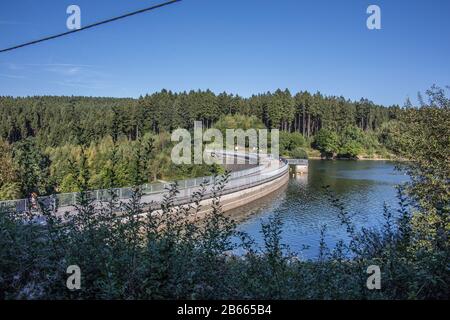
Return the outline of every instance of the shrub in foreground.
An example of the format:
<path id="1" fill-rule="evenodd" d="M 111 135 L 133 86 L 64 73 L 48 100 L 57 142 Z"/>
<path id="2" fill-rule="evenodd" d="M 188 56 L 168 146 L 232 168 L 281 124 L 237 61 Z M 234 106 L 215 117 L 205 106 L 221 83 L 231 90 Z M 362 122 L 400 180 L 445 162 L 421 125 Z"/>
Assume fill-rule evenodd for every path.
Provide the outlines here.
<path id="1" fill-rule="evenodd" d="M 261 226 L 265 245 L 258 249 L 253 239 L 236 230 L 235 222 L 221 212 L 220 196 L 227 179 L 225 175 L 218 178 L 213 190 L 214 199 L 211 211 L 200 221 L 199 214 L 202 208 L 199 204 L 206 191 L 206 186 L 194 195 L 190 206 L 175 206 L 173 199 L 178 192 L 175 184 L 168 192 L 159 210 L 150 210 L 147 204 L 141 203 L 141 195 L 138 188 L 129 202 L 120 204 L 111 193 L 111 199 L 100 207 L 92 203 L 85 194 L 81 193 L 77 210 L 62 217 L 56 217 L 44 208 L 40 213 L 45 221 L 38 222 L 36 214 L 21 214 L 5 211 L 0 214 L 0 298 L 5 299 L 401 299 L 448 298 L 448 247 L 441 250 L 416 250 L 420 236 L 414 232 L 405 198 L 400 194 L 401 209 L 396 216 L 385 206 L 385 224 L 381 230 L 356 230 L 342 203 L 330 193 L 330 199 L 339 210 L 341 219 L 353 239 L 347 244 L 341 242 L 334 248 L 328 248 L 323 239 L 327 230 L 323 229 L 319 255 L 316 260 L 299 260 L 281 241 L 281 220 L 278 213 Z M 366 270 L 369 265 L 379 265 L 382 271 L 382 290 L 368 290 L 366 286 L 367 276 Z M 82 274 L 80 290 L 70 291 L 66 286 L 68 265 L 79 265 Z M 235 249 L 243 253 L 237 256 Z"/>

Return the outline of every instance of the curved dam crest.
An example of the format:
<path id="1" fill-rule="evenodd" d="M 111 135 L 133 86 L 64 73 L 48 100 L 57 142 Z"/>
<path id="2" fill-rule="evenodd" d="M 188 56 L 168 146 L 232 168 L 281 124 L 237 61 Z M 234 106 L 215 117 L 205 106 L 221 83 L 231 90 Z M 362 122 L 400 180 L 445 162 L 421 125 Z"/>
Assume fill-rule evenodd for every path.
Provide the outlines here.
<path id="1" fill-rule="evenodd" d="M 239 207 L 261 198 L 275 191 L 288 182 L 289 164 L 285 159 L 274 159 L 271 155 L 246 153 L 231 151 L 215 150 L 214 154 L 219 157 L 228 157 L 245 159 L 247 162 L 236 164 L 221 195 L 221 206 L 225 212 Z M 205 191 L 204 198 L 201 202 L 205 212 L 212 202 L 212 197 L 214 182 L 214 178 L 210 176 L 193 179 L 177 181 L 180 190 L 174 200 L 174 205 L 184 205 L 190 203 L 193 195 L 203 187 Z M 39 198 L 39 204 L 47 207 L 56 214 L 62 214 L 76 210 L 77 192 L 67 194 L 60 194 Z M 150 203 L 153 210 L 157 210 L 171 183 L 155 185 L 149 184 L 141 186 L 142 194 L 141 203 Z M 30 210 L 30 200 L 26 199 L 0 202 L 0 207 L 12 208 L 20 212 Z M 100 206 L 111 197 L 111 190 L 94 190 L 87 192 L 96 206 Z M 127 204 L 132 194 L 131 188 L 112 189 L 120 201 Z"/>

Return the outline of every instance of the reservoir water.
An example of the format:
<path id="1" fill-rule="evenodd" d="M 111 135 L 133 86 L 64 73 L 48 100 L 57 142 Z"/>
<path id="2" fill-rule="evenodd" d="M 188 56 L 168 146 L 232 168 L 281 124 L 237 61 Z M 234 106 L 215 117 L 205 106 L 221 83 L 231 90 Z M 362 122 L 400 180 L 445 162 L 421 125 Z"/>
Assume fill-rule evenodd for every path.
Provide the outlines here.
<path id="1" fill-rule="evenodd" d="M 291 251 L 304 258 L 313 258 L 317 255 L 320 236 L 321 225 L 326 225 L 327 229 L 325 240 L 328 246 L 333 247 L 339 239 L 348 240 L 345 227 L 341 225 L 338 215 L 338 210 L 332 206 L 323 187 L 328 185 L 330 190 L 344 203 L 346 210 L 352 214 L 355 225 L 359 228 L 363 226 L 377 228 L 383 224 L 383 202 L 394 210 L 398 207 L 397 190 L 395 186 L 407 181 L 407 176 L 396 170 L 393 162 L 364 160 L 352 161 L 336 161 L 309 160 L 309 174 L 303 175 L 291 176 L 286 186 L 268 197 L 237 209 L 235 213 L 237 217 L 245 217 L 240 222 L 238 229 L 247 233 L 254 238 L 259 246 L 263 246 L 263 240 L 261 232 L 261 222 L 278 213 L 283 223 L 282 236 L 283 243 L 288 245 Z"/>

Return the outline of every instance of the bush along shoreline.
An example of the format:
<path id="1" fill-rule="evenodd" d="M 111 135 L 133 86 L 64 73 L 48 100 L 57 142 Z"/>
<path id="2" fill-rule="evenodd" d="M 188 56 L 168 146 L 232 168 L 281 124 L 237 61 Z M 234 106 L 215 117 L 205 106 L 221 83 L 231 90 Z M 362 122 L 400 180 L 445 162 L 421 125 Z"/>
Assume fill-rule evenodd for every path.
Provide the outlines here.
<path id="1" fill-rule="evenodd" d="M 40 212 L 19 215 L 6 211 L 0 213 L 1 246 L 0 257 L 0 298 L 5 299 L 432 299 L 448 299 L 448 246 L 436 250 L 423 250 L 418 248 L 425 239 L 414 226 L 410 203 L 403 190 L 399 189 L 400 212 L 395 213 L 384 206 L 384 225 L 378 230 L 364 229 L 356 230 L 343 203 L 328 190 L 329 199 L 339 210 L 339 216 L 351 239 L 349 243 L 339 242 L 333 249 L 325 245 L 326 225 L 322 228 L 319 254 L 317 260 L 301 260 L 282 243 L 281 232 L 283 226 L 278 213 L 260 226 L 265 245 L 259 249 L 251 237 L 236 230 L 236 223 L 221 212 L 220 195 L 228 179 L 226 174 L 217 177 L 214 192 L 213 210 L 200 221 L 197 215 L 204 189 L 193 195 L 192 205 L 176 207 L 171 201 L 178 192 L 176 184 L 169 189 L 158 213 L 146 212 L 147 204 L 140 203 L 141 193 L 137 188 L 128 204 L 122 204 L 113 197 L 100 209 L 96 209 L 83 191 L 80 195 L 76 212 L 58 218 L 42 207 Z M 367 286 L 367 268 L 373 264 L 381 268 L 381 290 L 369 290 Z M 79 291 L 66 288 L 67 269 L 71 264 L 79 267 L 82 279 Z M 242 251 L 241 255 L 231 254 L 238 249 Z M 237 243 L 230 241 L 232 237 L 240 239 Z M 39 215 L 45 220 L 36 220 Z"/>

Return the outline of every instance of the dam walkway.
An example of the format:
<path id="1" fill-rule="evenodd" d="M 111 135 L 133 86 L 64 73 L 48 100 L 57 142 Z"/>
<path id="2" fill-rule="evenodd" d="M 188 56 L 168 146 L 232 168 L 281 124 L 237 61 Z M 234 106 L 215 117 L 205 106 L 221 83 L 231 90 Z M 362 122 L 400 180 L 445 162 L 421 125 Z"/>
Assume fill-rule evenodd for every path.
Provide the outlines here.
<path id="1" fill-rule="evenodd" d="M 232 171 L 221 195 L 237 194 L 242 191 L 263 185 L 268 186 L 271 181 L 274 181 L 284 176 L 288 176 L 289 168 L 289 164 L 287 160 L 283 159 L 275 159 L 270 155 L 266 154 L 244 153 L 229 151 L 216 151 L 215 156 L 226 158 L 232 157 L 234 160 L 239 159 L 247 163 L 255 163 L 242 170 Z M 213 194 L 214 176 L 207 176 L 196 178 L 176 181 L 179 192 L 173 200 L 174 204 L 180 205 L 191 203 L 193 195 L 203 189 L 203 199 L 211 198 Z M 79 193 L 62 193 L 38 198 L 38 204 L 47 208 L 51 211 L 59 213 L 70 212 L 75 211 Z M 142 194 L 141 201 L 146 204 L 150 203 L 151 207 L 158 208 L 174 182 L 145 184 L 140 187 Z M 111 199 L 111 193 L 114 193 L 117 199 L 126 204 L 132 196 L 133 192 L 133 188 L 118 188 L 114 189 L 96 190 L 86 192 L 94 204 L 100 205 Z M 30 199 L 20 199 L 0 202 L 0 210 L 4 209 L 13 210 L 17 212 L 24 212 L 32 210 L 32 204 Z"/>

